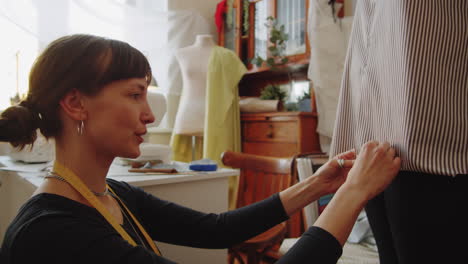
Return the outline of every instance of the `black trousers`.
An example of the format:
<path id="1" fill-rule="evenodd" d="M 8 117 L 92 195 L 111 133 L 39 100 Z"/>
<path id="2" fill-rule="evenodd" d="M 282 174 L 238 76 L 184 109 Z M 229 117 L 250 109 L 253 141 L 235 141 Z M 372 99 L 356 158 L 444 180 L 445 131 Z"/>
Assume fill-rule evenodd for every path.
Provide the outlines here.
<path id="1" fill-rule="evenodd" d="M 458 175 L 454 177 L 402 171 L 389 186 L 386 190 L 367 203 L 366 210 L 370 225 L 376 240 L 381 264 L 398 264 L 441 263 L 445 264 L 452 263 L 468 263 L 468 175 Z"/>

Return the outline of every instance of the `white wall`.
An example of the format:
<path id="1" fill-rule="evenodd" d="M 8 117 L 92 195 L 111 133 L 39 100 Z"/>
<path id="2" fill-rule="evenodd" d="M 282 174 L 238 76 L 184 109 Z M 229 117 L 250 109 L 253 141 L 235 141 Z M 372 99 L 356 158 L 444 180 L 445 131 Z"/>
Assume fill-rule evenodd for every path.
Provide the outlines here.
<path id="1" fill-rule="evenodd" d="M 197 33 L 187 32 L 188 27 L 182 28 L 176 32 L 169 31 L 169 34 L 179 34 L 185 30 L 184 38 L 182 43 L 180 37 L 173 35 L 168 36 L 169 42 L 173 42 L 179 45 L 184 44 L 180 47 L 191 45 L 195 39 L 195 36 L 202 30 L 204 34 L 211 33 L 216 40 L 217 38 L 214 17 L 217 5 L 220 0 L 193 0 L 189 1 L 185 0 L 165 0 L 167 7 L 167 11 L 181 11 L 188 10 L 197 12 L 202 17 L 204 21 L 194 20 L 197 25 L 192 25 Z M 172 75 L 179 71 L 175 61 L 174 62 L 170 57 L 167 64 L 167 73 L 160 73 L 158 84 L 159 85 L 170 92 L 166 94 L 167 104 L 167 110 L 166 115 L 160 127 L 148 129 L 150 133 L 148 137 L 149 142 L 160 144 L 169 144 L 171 134 L 180 98 L 180 88 L 182 85 L 182 81 L 180 77 L 175 77 Z M 165 80 L 166 76 L 170 81 Z"/>
<path id="2" fill-rule="evenodd" d="M 7 155 L 9 153 L 10 147 L 9 148 L 8 143 L 2 142 L 0 142 L 0 156 L 3 155 Z"/>
<path id="3" fill-rule="evenodd" d="M 216 9 L 216 7 L 220 0 L 168 0 L 168 10 L 171 11 L 177 10 L 194 9 L 198 11 L 209 22 L 212 27 L 212 31 L 216 33 L 216 27 L 214 21 L 214 16 Z"/>

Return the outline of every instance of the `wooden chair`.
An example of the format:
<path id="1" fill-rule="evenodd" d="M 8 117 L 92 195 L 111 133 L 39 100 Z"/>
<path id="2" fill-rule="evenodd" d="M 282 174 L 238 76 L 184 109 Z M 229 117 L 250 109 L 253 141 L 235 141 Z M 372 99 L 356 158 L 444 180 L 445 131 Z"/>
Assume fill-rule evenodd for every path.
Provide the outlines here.
<path id="1" fill-rule="evenodd" d="M 309 205 L 298 213 L 292 215 L 288 221 L 288 232 L 284 240 L 285 242 L 293 241 L 298 238 L 309 228 L 310 222 L 308 218 L 310 215 L 310 211 L 313 210 L 314 204 Z M 328 156 L 324 153 L 319 151 L 315 151 L 313 152 L 307 152 L 298 154 L 292 157 L 292 167 L 291 171 L 292 179 L 293 184 L 301 180 L 302 180 L 299 174 L 299 168 L 298 159 L 305 158 L 311 158 L 311 165 L 310 172 L 315 171 L 328 160 Z M 285 248 L 275 247 L 265 253 L 264 263 L 274 263 L 283 256 L 284 252 L 280 252 Z"/>
<path id="2" fill-rule="evenodd" d="M 309 176 L 314 172 L 328 160 L 328 155 L 321 152 L 309 152 L 305 153 L 296 154 L 292 159 L 292 177 L 294 181 L 300 181 Z M 285 245 L 293 245 L 295 241 L 301 236 L 303 232 L 309 228 L 318 216 L 318 208 L 317 201 L 307 206 L 302 210 L 300 214 L 297 214 L 299 219 L 290 218 L 290 234 L 284 240 Z M 281 249 L 278 247 L 266 252 L 264 262 L 267 263 L 275 263 L 285 253 L 284 251 L 289 247 L 282 245 Z M 301 175 L 301 172 L 304 173 L 304 168 L 299 168 L 306 164 L 299 164 L 300 159 L 306 158 L 309 159 L 308 167 L 309 165 L 310 167 L 307 175 Z M 312 217 L 315 219 L 308 219 Z"/>
<path id="3" fill-rule="evenodd" d="M 266 198 L 273 194 L 285 189 L 294 184 L 291 174 L 292 163 L 292 159 L 271 157 L 228 151 L 222 153 L 222 163 L 227 166 L 240 169 L 240 175 L 237 202 L 237 208 L 247 205 Z M 236 260 L 243 264 L 256 264 L 261 262 L 266 252 L 277 249 L 288 232 L 287 223 L 282 223 L 257 236 L 235 246 L 229 249 L 229 256 L 228 263 L 232 264 Z"/>

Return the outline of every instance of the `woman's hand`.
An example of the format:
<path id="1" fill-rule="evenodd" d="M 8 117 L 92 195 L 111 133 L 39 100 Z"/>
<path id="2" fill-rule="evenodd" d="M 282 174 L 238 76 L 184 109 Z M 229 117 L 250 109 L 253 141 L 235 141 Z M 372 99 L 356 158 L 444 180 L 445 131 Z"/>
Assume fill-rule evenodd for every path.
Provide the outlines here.
<path id="1" fill-rule="evenodd" d="M 388 142 L 380 143 L 376 141 L 371 141 L 363 145 L 353 167 L 349 172 L 348 176 L 345 182 L 346 188 L 352 188 L 365 195 L 367 200 L 372 198 L 384 190 L 394 178 L 400 169 L 401 161 L 399 157 L 396 157 L 395 149 L 391 147 Z"/>
<path id="2" fill-rule="evenodd" d="M 354 149 L 338 155 L 321 166 L 319 170 L 313 175 L 281 192 L 280 193 L 280 199 L 282 200 L 283 206 L 287 214 L 291 215 L 301 209 L 305 206 L 318 199 L 323 195 L 335 192 L 345 181 L 347 175 L 350 169 L 353 165 L 354 160 L 356 156 Z M 342 159 L 345 160 L 342 169 L 338 163 L 337 159 Z"/>
<path id="3" fill-rule="evenodd" d="M 330 233 L 339 241 L 341 245 L 344 245 L 360 212 L 361 212 L 367 201 L 382 191 L 393 179 L 396 175 L 400 167 L 400 158 L 395 157 L 395 150 L 386 142 L 381 143 L 374 141 L 364 144 L 346 178 L 344 183 L 335 193 L 333 198 L 314 224 Z M 350 165 L 349 161 L 343 165 Z M 346 170 L 345 168 L 340 170 Z"/>
<path id="4" fill-rule="evenodd" d="M 320 167 L 314 175 L 288 188 L 280 193 L 280 198 L 283 202 L 283 206 L 287 214 L 291 215 L 311 202 L 318 199 L 325 194 L 334 193 L 341 197 L 337 200 L 341 200 L 344 195 L 343 201 L 352 200 L 353 206 L 349 205 L 345 205 L 350 210 L 357 215 L 367 200 L 371 198 L 383 190 L 391 181 L 395 176 L 399 169 L 400 165 L 400 159 L 395 156 L 395 150 L 390 147 L 388 143 L 380 143 L 373 141 L 365 144 L 362 149 L 357 158 L 354 150 L 347 151 L 336 156 Z M 344 161 L 341 167 L 338 161 L 340 159 Z"/>
<path id="5" fill-rule="evenodd" d="M 351 150 L 337 155 L 321 166 L 313 176 L 320 182 L 320 186 L 323 186 L 322 192 L 325 194 L 334 193 L 345 181 L 350 170 L 353 166 L 354 160 L 356 158 L 356 154 L 354 150 Z M 345 162 L 341 168 L 338 162 L 340 158 Z"/>

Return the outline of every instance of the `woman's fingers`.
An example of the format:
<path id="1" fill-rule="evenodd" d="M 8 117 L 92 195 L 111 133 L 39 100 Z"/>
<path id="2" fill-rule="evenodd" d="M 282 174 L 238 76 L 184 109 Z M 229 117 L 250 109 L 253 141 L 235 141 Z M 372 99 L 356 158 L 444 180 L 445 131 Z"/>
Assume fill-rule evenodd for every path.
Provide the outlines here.
<path id="1" fill-rule="evenodd" d="M 354 160 L 341 159 L 339 158 L 337 159 L 335 159 L 336 164 L 336 168 L 337 167 L 341 169 L 347 169 L 352 168 L 353 164 L 354 164 Z"/>
<path id="2" fill-rule="evenodd" d="M 345 160 L 344 162 L 344 166 L 342 167 L 349 169 L 353 167 L 355 160 Z"/>
<path id="3" fill-rule="evenodd" d="M 376 151 L 381 151 L 385 153 L 388 152 L 389 149 L 391 149 L 390 144 L 387 142 L 383 142 L 379 144 L 378 145 L 376 149 Z"/>
<path id="4" fill-rule="evenodd" d="M 396 152 L 394 148 L 392 148 L 388 142 L 382 142 L 370 141 L 363 145 L 351 171 L 347 178 L 350 184 L 355 184 L 363 191 L 369 194 L 371 198 L 384 189 L 393 179 L 396 175 L 400 167 L 401 162 L 399 157 L 395 157 Z"/>
<path id="5" fill-rule="evenodd" d="M 353 164 L 354 164 L 354 160 L 356 157 L 356 153 L 354 149 L 338 154 L 334 159 L 336 162 L 336 167 L 341 168 L 348 168 L 346 169 L 352 168 Z"/>
<path id="6" fill-rule="evenodd" d="M 348 160 L 357 158 L 356 157 L 356 153 L 354 149 L 338 154 L 336 157 L 338 159 L 343 159 Z"/>
<path id="7" fill-rule="evenodd" d="M 388 151 L 388 153 L 391 157 L 395 157 L 396 156 L 396 152 L 394 148 L 390 148 Z"/>

